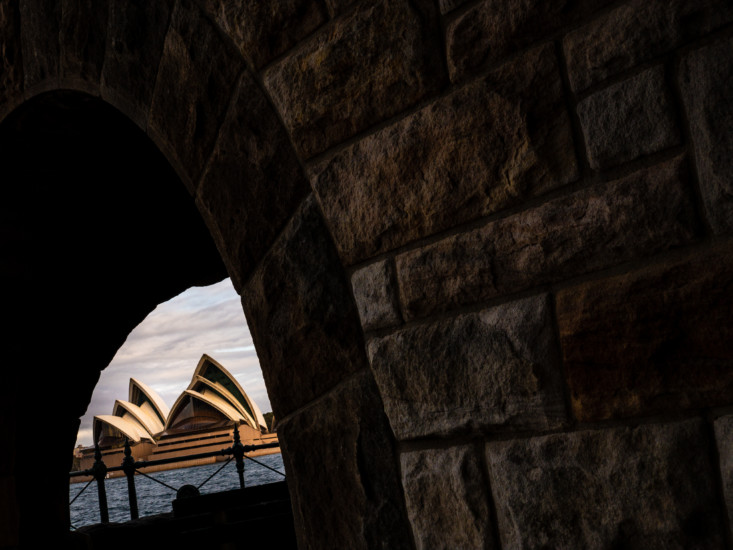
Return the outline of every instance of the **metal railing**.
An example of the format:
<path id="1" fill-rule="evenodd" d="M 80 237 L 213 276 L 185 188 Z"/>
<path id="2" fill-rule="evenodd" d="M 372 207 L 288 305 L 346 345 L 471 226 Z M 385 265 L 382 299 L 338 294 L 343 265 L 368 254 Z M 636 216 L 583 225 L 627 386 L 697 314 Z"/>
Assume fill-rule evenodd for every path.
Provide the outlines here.
<path id="1" fill-rule="evenodd" d="M 95 444 L 95 461 L 91 468 L 84 470 L 70 472 L 69 477 L 86 476 L 93 477 L 74 497 L 69 504 L 70 506 L 84 492 L 93 481 L 97 482 L 98 495 L 101 523 L 109 523 L 109 514 L 106 495 L 105 478 L 109 472 L 123 471 L 127 479 L 128 495 L 130 507 L 130 518 L 134 520 L 139 518 L 135 481 L 134 477 L 136 472 L 176 492 L 179 497 L 184 490 L 186 496 L 199 495 L 198 490 L 234 459 L 241 489 L 245 489 L 244 472 L 244 457 L 284 477 L 285 474 L 245 454 L 255 450 L 280 447 L 278 442 L 256 445 L 242 445 L 237 424 L 233 431 L 233 445 L 225 449 L 162 459 L 147 461 L 143 460 L 135 461 L 131 454 L 131 450 L 128 438 L 125 438 L 124 457 L 121 466 L 107 467 L 102 459 L 102 454 L 98 444 Z M 169 464 L 188 460 L 192 460 L 231 455 L 227 461 L 203 482 L 197 486 L 187 485 L 177 489 L 139 470 L 141 468 Z"/>

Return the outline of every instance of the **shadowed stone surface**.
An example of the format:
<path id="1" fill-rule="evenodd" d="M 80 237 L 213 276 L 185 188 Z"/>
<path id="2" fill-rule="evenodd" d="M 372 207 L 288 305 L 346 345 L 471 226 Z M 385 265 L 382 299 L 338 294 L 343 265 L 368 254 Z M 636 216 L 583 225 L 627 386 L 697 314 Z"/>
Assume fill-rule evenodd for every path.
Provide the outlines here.
<path id="1" fill-rule="evenodd" d="M 349 287 L 349 282 L 342 268 L 333 243 L 322 219 L 315 200 L 308 197 L 258 267 L 241 292 L 243 305 L 257 350 L 276 418 L 281 418 L 323 394 L 349 375 L 367 368 L 362 334 L 357 311 Z"/>
<path id="2" fill-rule="evenodd" d="M 269 61 L 288 50 L 326 21 L 327 15 L 321 3 L 313 0 L 279 0 L 275 2 L 244 2 L 229 0 L 204 0 L 203 5 L 219 25 L 234 41 L 244 57 L 250 60 L 255 68 L 261 67 Z"/>
<path id="3" fill-rule="evenodd" d="M 392 273 L 392 269 L 388 260 L 383 260 L 370 265 L 357 271 L 352 275 L 351 280 L 354 295 L 362 325 L 365 331 L 397 324 L 402 320 L 397 308 L 397 290 Z"/>
<path id="4" fill-rule="evenodd" d="M 467 0 L 438 0 L 440 10 L 443 15 L 449 12 L 467 2 Z"/>
<path id="5" fill-rule="evenodd" d="M 13 102 L 23 92 L 23 72 L 20 17 L 20 12 L 17 0 L 6 0 L 0 3 L 0 117 L 8 106 L 2 104 Z"/>
<path id="6" fill-rule="evenodd" d="M 324 0 L 326 6 L 327 6 L 329 14 L 333 17 L 335 17 L 344 12 L 353 5 L 361 0 Z M 376 0 L 366 0 L 373 2 Z M 418 0 L 419 3 L 422 0 Z"/>
<path id="7" fill-rule="evenodd" d="M 488 501 L 488 486 L 479 457 L 474 446 L 460 446 L 447 449 L 435 449 L 404 453 L 400 457 L 407 510 L 418 550 L 449 549 L 495 549 L 492 534 L 495 528 L 492 524 Z"/>
<path id="8" fill-rule="evenodd" d="M 560 434 L 523 440 L 489 443 L 486 448 L 491 470 L 491 482 L 504 548 L 619 548 L 645 550 L 719 549 L 725 546 L 716 491 L 703 422 L 694 420 L 677 424 L 655 425 Z"/>
<path id="9" fill-rule="evenodd" d="M 370 340 L 367 349 L 372 368 L 383 399 L 387 415 L 398 439 L 404 439 L 484 428 L 511 430 L 534 428 L 542 429 L 558 427 L 565 419 L 557 350 L 546 294 L 470 314 L 404 329 L 382 338 Z"/>
<path id="10" fill-rule="evenodd" d="M 403 120 L 360 141 L 312 169 L 312 181 L 339 249 L 348 264 L 471 219 L 497 211 L 577 179 L 577 171 L 569 121 L 562 99 L 562 88 L 553 48 L 545 47 L 530 52 L 479 81 L 437 101 Z"/>
<path id="11" fill-rule="evenodd" d="M 728 39 L 720 43 L 692 52 L 683 60 L 680 72 L 681 87 L 690 125 L 702 195 L 708 220 L 716 234 L 733 232 L 733 126 L 733 56 L 733 40 Z"/>
<path id="12" fill-rule="evenodd" d="M 549 36 L 564 25 L 570 24 L 591 13 L 611 0 L 586 0 L 579 2 L 572 0 L 546 0 L 542 2 L 507 0 L 486 0 L 467 10 L 448 25 L 446 32 L 446 42 L 449 72 L 452 80 L 458 80 L 493 62 L 499 61 L 511 53 Z M 448 0 L 449 4 L 462 3 Z"/>
<path id="13" fill-rule="evenodd" d="M 678 144 L 680 140 L 670 96 L 664 82 L 664 67 L 658 66 L 592 95 L 579 103 L 577 109 L 583 130 L 590 166 L 595 169 L 603 169 L 653 153 Z"/>
<path id="14" fill-rule="evenodd" d="M 623 4 L 609 13 L 570 33 L 563 39 L 571 85 L 575 91 L 580 91 L 619 72 L 633 67 L 662 55 L 687 42 L 733 20 L 733 5 L 727 0 L 634 0 Z"/>
<path id="15" fill-rule="evenodd" d="M 603 183 L 473 230 L 397 256 L 396 264 L 404 316 L 414 318 L 472 303 L 607 267 L 635 258 L 643 257 L 691 241 L 698 232 L 688 181 L 687 163 L 682 157 L 609 183 Z"/>
<path id="16" fill-rule="evenodd" d="M 278 428 L 293 506 L 300 549 L 412 549 L 398 473 L 395 467 L 396 459 L 392 437 L 383 412 L 378 392 L 369 373 L 365 372 L 340 386 L 326 397 L 294 416 L 278 424 Z"/>
<path id="17" fill-rule="evenodd" d="M 44 0 L 21 0 L 19 5 L 21 17 L 23 62 L 25 88 L 28 89 L 48 79 L 57 79 L 59 75 L 59 36 L 61 13 L 61 3 Z"/>
<path id="18" fill-rule="evenodd" d="M 720 469 L 723 485 L 724 496 L 728 514 L 728 520 L 731 527 L 733 527 L 733 416 L 725 416 L 717 419 L 714 424 L 714 428 L 717 444 Z"/>
<path id="19" fill-rule="evenodd" d="M 438 31 L 436 10 L 427 2 L 413 3 L 406 0 L 385 0 L 381 2 L 367 2 L 345 18 L 334 21 L 328 32 L 321 32 L 302 49 L 271 67 L 263 74 L 265 84 L 291 133 L 295 146 L 305 159 L 317 154 L 381 120 L 398 113 L 436 91 L 442 85 L 443 75 L 440 53 L 434 37 Z M 420 11 L 414 9 L 419 3 Z"/>
<path id="20" fill-rule="evenodd" d="M 730 320 L 733 306 L 733 247 L 729 244 L 711 250 L 702 255 L 608 279 L 591 282 L 559 292 L 557 296 L 557 314 L 565 368 L 575 414 L 581 421 L 654 414 L 692 408 L 717 406 L 733 404 L 733 325 Z"/>
<path id="21" fill-rule="evenodd" d="M 219 138 L 198 190 L 197 204 L 205 218 L 229 271 L 234 287 L 239 291 L 250 273 L 269 248 L 292 214 L 310 191 L 310 187 L 291 145 L 289 138 L 276 113 L 251 75 L 247 72 L 242 75 L 236 94 L 233 107 L 221 129 Z"/>
<path id="22" fill-rule="evenodd" d="M 166 39 L 149 119 L 149 130 L 165 153 L 183 166 L 185 174 L 179 174 L 192 192 L 197 183 L 205 162 L 212 149 L 220 125 L 224 117 L 237 77 L 244 66 L 233 50 L 223 43 L 216 30 L 203 16 L 192 0 L 180 0 L 172 16 L 171 26 Z"/>
<path id="23" fill-rule="evenodd" d="M 100 79 L 104 59 L 107 40 L 108 14 L 109 0 L 61 0 L 60 50 L 61 76 L 87 86 L 97 87 Z"/>
<path id="24" fill-rule="evenodd" d="M 687 160 L 680 158 L 634 173 L 620 180 L 601 184 L 483 227 L 475 232 L 442 242 L 424 252 L 425 259 L 420 251 L 398 258 L 398 272 L 406 281 L 418 278 L 436 262 L 442 267 L 454 254 L 467 263 L 450 276 L 446 285 L 435 289 L 437 295 L 429 296 L 433 289 L 426 284 L 412 296 L 404 295 L 410 304 L 409 311 L 420 315 L 449 306 L 465 303 L 473 296 L 487 298 L 605 268 L 629 260 L 643 257 L 691 242 L 700 232 L 691 197 Z M 479 287 L 483 281 L 487 288 Z"/>
<path id="25" fill-rule="evenodd" d="M 144 128 L 153 94 L 156 78 L 168 27 L 173 3 L 173 0 L 111 0 L 109 5 L 110 13 L 110 20 L 107 53 L 102 76 L 102 95 L 116 103 L 121 103 L 125 110 Z"/>

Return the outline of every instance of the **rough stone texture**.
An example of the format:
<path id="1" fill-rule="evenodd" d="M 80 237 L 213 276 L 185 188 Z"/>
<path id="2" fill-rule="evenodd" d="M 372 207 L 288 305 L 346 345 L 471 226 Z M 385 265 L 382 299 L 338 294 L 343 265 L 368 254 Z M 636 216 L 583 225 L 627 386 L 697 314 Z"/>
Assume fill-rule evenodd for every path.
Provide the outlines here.
<path id="1" fill-rule="evenodd" d="M 673 105 L 664 81 L 664 67 L 658 66 L 594 94 L 579 103 L 577 109 L 584 133 L 589 163 L 593 169 L 605 169 L 678 144 L 680 137 L 675 118 Z"/>
<path id="2" fill-rule="evenodd" d="M 360 1 L 365 1 L 363 0 L 324 0 L 330 16 L 335 17 L 343 13 L 349 8 L 353 5 Z M 373 2 L 376 0 L 367 0 Z"/>
<path id="3" fill-rule="evenodd" d="M 105 56 L 109 0 L 61 0 L 60 52 L 61 77 L 84 87 L 90 86 L 90 91 L 98 88 L 102 68 Z"/>
<path id="4" fill-rule="evenodd" d="M 312 0 L 282 0 L 275 2 L 243 2 L 228 0 L 204 0 L 203 5 L 219 25 L 234 41 L 244 57 L 250 60 L 255 68 L 260 68 L 274 58 L 290 49 L 299 41 L 311 33 L 328 19 L 322 3 Z"/>
<path id="5" fill-rule="evenodd" d="M 180 0 L 172 16 L 171 26 L 166 39 L 150 113 L 149 130 L 162 150 L 185 169 L 178 173 L 191 190 L 196 184 L 213 145 L 228 106 L 237 76 L 244 66 L 236 53 L 223 42 L 215 29 L 191 0 Z"/>
<path id="6" fill-rule="evenodd" d="M 159 1 L 141 0 L 110 0 L 110 20 L 107 53 L 102 76 L 102 95 L 121 107 L 143 127 L 147 122 L 147 117 L 154 90 L 155 83 L 173 4 L 172 0 Z"/>
<path id="7" fill-rule="evenodd" d="M 332 241 L 315 202 L 311 197 L 304 202 L 242 290 L 242 302 L 257 349 L 275 416 L 280 419 L 323 394 L 349 375 L 367 368 L 363 339 L 357 311 L 349 287 L 349 282 L 342 268 Z"/>
<path id="8" fill-rule="evenodd" d="M 198 190 L 197 204 L 205 218 L 229 271 L 235 289 L 240 290 L 245 280 L 268 249 L 298 206 L 310 191 L 310 187 L 293 149 L 286 131 L 261 89 L 248 72 L 240 80 L 233 106 L 222 126 L 219 138 Z"/>
<path id="9" fill-rule="evenodd" d="M 490 516 L 488 484 L 475 446 L 459 446 L 446 449 L 434 449 L 404 453 L 400 457 L 406 505 L 416 544 L 418 550 L 431 550 L 439 548 L 462 549 L 495 549 L 493 534 L 495 530 Z"/>
<path id="10" fill-rule="evenodd" d="M 491 483 L 504 548 L 623 548 L 644 550 L 699 549 L 719 549 L 725 546 L 719 502 L 717 498 L 705 426 L 701 421 L 693 420 L 687 422 L 560 434 L 523 440 L 488 443 L 487 450 L 491 473 Z"/>
<path id="11" fill-rule="evenodd" d="M 723 484 L 723 489 L 729 524 L 733 528 L 733 416 L 724 416 L 715 420 L 714 427 L 717 444 L 720 471 Z"/>
<path id="12" fill-rule="evenodd" d="M 486 428 L 499 429 L 553 428 L 561 425 L 565 418 L 558 357 L 546 295 L 530 298 L 478 312 L 401 330 L 385 337 L 371 340 L 367 347 L 371 365 L 385 405 L 385 410 L 397 437 L 404 439 Z"/>
<path id="13" fill-rule="evenodd" d="M 564 45 L 571 85 L 578 92 L 619 72 L 633 67 L 671 51 L 690 40 L 705 34 L 733 20 L 733 6 L 726 0 L 634 0 L 624 3 L 609 13 L 566 35 Z"/>
<path id="14" fill-rule="evenodd" d="M 436 243 L 398 255 L 395 260 L 405 318 L 414 318 L 503 295 L 604 268 L 626 261 L 647 256 L 692 241 L 699 231 L 689 188 L 687 161 L 681 157 L 662 164 L 639 171 L 617 181 L 599 184 L 468 232 L 449 237 Z"/>
<path id="15" fill-rule="evenodd" d="M 719 234 L 733 231 L 733 135 L 733 86 L 729 85 L 733 81 L 732 40 L 728 39 L 720 43 L 692 52 L 683 61 L 680 72 L 681 87 L 690 125 L 703 200 L 708 220 L 714 232 Z"/>
<path id="16" fill-rule="evenodd" d="M 351 282 L 362 325 L 365 331 L 397 324 L 401 321 L 401 316 L 398 310 L 397 299 L 397 290 L 392 273 L 393 272 L 389 260 L 382 260 L 358 270 L 351 276 Z"/>
<path id="17" fill-rule="evenodd" d="M 466 0 L 438 0 L 440 10 L 442 14 L 446 14 L 456 8 L 462 5 L 468 1 Z"/>
<path id="18" fill-rule="evenodd" d="M 409 530 L 396 464 L 396 457 L 392 438 L 373 379 L 367 371 L 343 384 L 325 398 L 277 425 L 288 478 L 300 548 L 304 550 L 319 548 L 368 549 L 411 549 Z"/>
<path id="19" fill-rule="evenodd" d="M 575 22 L 606 4 L 611 0 L 587 0 L 580 2 L 572 0 L 546 0 L 542 2 L 507 0 L 485 0 L 464 12 L 449 24 L 446 30 L 446 44 L 449 74 L 452 80 L 456 81 L 475 72 L 488 64 L 501 60 L 509 54 L 551 35 L 563 26 Z M 453 5 L 457 2 L 445 2 Z"/>
<path id="20" fill-rule="evenodd" d="M 42 0 L 21 0 L 19 5 L 21 15 L 23 60 L 25 88 L 29 89 L 38 84 L 47 80 L 56 80 L 59 75 L 59 35 L 61 12 L 61 4 L 57 2 L 50 2 Z"/>
<path id="21" fill-rule="evenodd" d="M 351 263 L 465 221 L 500 210 L 577 179 L 577 171 L 569 121 L 562 98 L 562 87 L 553 48 L 549 46 L 534 50 L 478 81 L 349 147 L 313 169 L 312 181 L 337 244 L 346 262 Z"/>
<path id="22" fill-rule="evenodd" d="M 20 13 L 17 0 L 1 0 L 0 5 L 0 118 L 4 113 L 6 109 L 11 108 L 23 92 L 23 73 L 21 34 Z"/>
<path id="23" fill-rule="evenodd" d="M 557 315 L 566 373 L 574 411 L 578 418 L 585 421 L 677 411 L 683 409 L 733 404 L 733 328 L 729 315 L 733 308 L 733 246 L 727 245 L 676 262 L 570 288 L 557 294 Z"/>
<path id="24" fill-rule="evenodd" d="M 413 3 L 406 0 L 385 0 L 365 3 L 353 12 L 333 22 L 328 32 L 321 32 L 302 49 L 271 67 L 263 74 L 265 84 L 291 133 L 296 147 L 305 159 L 317 154 L 381 120 L 398 113 L 438 90 L 444 79 L 438 43 L 433 39 L 438 31 L 436 9 L 428 9 L 432 4 L 425 2 Z"/>

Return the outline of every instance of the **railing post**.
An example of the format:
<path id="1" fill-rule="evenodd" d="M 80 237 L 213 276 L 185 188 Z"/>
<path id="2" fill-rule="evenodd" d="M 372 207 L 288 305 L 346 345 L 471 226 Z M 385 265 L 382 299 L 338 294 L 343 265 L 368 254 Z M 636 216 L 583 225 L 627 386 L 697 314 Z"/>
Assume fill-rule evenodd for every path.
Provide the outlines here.
<path id="1" fill-rule="evenodd" d="M 134 477 L 135 471 L 135 460 L 131 455 L 131 451 L 128 438 L 125 438 L 124 455 L 122 466 L 123 470 L 127 477 L 130 514 L 132 520 L 138 519 L 138 509 Z"/>
<path id="2" fill-rule="evenodd" d="M 109 523 L 109 518 L 105 485 L 104 481 L 107 473 L 107 468 L 102 459 L 102 455 L 98 443 L 95 443 L 95 461 L 91 469 L 91 472 L 97 483 L 100 514 L 101 523 Z"/>
<path id="3" fill-rule="evenodd" d="M 244 447 L 241 442 L 240 435 L 238 429 L 238 423 L 235 422 L 233 435 L 234 441 L 232 448 L 232 453 L 236 461 L 236 468 L 239 478 L 240 488 L 245 488 L 244 475 Z"/>

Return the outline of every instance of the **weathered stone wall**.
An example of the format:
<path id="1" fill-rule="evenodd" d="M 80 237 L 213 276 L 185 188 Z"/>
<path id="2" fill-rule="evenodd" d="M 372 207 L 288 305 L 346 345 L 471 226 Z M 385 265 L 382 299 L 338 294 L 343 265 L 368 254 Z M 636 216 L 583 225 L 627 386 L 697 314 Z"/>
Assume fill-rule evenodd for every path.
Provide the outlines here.
<path id="1" fill-rule="evenodd" d="M 302 548 L 611 548 L 719 548 L 731 545 L 733 360 L 733 163 L 733 8 L 727 0 L 615 0 L 526 2 L 515 0 L 292 0 L 268 3 L 215 0 L 57 2 L 55 12 L 37 0 L 1 1 L 3 70 L 0 76 L 0 117 L 41 91 L 69 88 L 102 97 L 147 131 L 192 194 L 242 298 L 279 425 Z M 14 480 L 11 465 L 0 479 L 3 506 L 13 509 Z"/>

